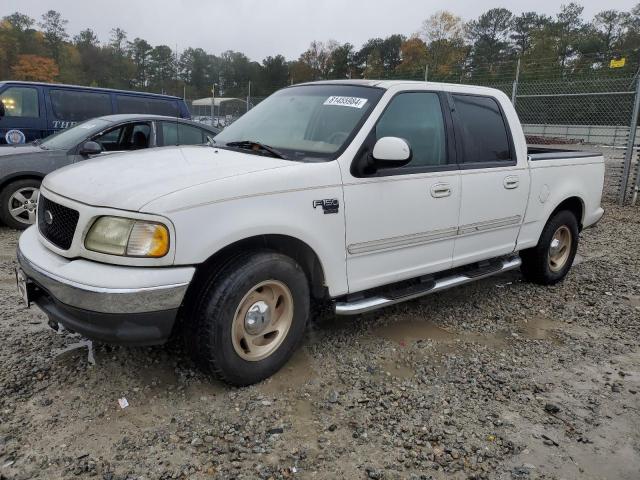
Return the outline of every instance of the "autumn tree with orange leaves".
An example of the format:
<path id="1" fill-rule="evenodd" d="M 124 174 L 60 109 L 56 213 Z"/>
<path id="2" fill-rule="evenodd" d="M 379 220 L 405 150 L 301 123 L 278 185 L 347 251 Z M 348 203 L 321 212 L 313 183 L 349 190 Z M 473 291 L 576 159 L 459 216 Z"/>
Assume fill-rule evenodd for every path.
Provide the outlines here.
<path id="1" fill-rule="evenodd" d="M 35 55 L 19 55 L 17 64 L 11 67 L 12 75 L 17 78 L 29 81 L 36 81 L 53 82 L 59 76 L 59 69 L 53 59 Z"/>

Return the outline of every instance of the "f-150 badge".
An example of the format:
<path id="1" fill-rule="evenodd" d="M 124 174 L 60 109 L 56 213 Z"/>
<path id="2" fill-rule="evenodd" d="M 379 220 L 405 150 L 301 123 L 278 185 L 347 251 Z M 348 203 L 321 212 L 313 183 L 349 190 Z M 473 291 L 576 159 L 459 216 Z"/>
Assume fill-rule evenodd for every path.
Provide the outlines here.
<path id="1" fill-rule="evenodd" d="M 313 207 L 315 210 L 318 206 L 322 207 L 324 214 L 333 214 L 338 213 L 339 209 L 339 203 L 338 199 L 325 199 L 321 200 L 313 200 Z"/>

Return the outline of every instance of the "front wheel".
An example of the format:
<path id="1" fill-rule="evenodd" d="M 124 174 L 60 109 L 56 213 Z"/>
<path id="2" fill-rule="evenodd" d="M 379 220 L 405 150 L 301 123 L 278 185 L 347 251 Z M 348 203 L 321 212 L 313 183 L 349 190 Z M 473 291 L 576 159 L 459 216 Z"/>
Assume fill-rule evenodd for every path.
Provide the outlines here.
<path id="1" fill-rule="evenodd" d="M 521 269 L 524 277 L 532 282 L 544 285 L 556 284 L 564 279 L 568 273 L 573 263 L 577 251 L 579 235 L 578 222 L 575 216 L 572 212 L 564 210 L 558 212 L 551 217 L 544 228 L 537 246 L 521 252 L 522 264 Z"/>
<path id="2" fill-rule="evenodd" d="M 258 382 L 277 372 L 291 356 L 303 337 L 309 315 L 310 296 L 308 283 L 305 273 L 293 259 L 275 252 L 262 251 L 235 258 L 210 277 L 202 286 L 193 309 L 187 320 L 186 332 L 189 349 L 197 362 L 220 379 L 233 385 L 244 386 Z"/>
<path id="3" fill-rule="evenodd" d="M 12 228 L 19 229 L 25 229 L 35 223 L 38 197 L 41 181 L 34 179 L 23 179 L 12 182 L 5 187 L 0 194 L 0 218 L 4 224 Z"/>

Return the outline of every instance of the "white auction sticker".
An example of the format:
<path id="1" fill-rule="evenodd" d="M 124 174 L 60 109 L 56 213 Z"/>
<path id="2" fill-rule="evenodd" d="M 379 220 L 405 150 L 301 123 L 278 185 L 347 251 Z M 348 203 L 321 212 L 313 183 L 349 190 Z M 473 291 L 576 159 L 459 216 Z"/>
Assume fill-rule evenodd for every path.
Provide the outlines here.
<path id="1" fill-rule="evenodd" d="M 341 96 L 330 96 L 324 103 L 324 105 L 332 105 L 343 106 L 361 109 L 367 102 L 366 98 L 353 97 Z"/>

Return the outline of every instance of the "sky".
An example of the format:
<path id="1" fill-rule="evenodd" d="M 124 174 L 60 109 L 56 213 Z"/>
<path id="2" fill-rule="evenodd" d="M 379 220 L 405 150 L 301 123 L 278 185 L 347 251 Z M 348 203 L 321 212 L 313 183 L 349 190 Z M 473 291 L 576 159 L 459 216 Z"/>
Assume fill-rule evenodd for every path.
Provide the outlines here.
<path id="1" fill-rule="evenodd" d="M 39 20 L 42 13 L 50 9 L 58 10 L 68 21 L 68 32 L 72 35 L 85 28 L 92 28 L 102 41 L 107 41 L 111 28 L 120 27 L 127 32 L 129 38 L 142 37 L 153 45 L 165 44 L 180 51 L 187 47 L 200 47 L 211 53 L 218 54 L 227 50 L 241 51 L 257 62 L 270 55 L 282 54 L 288 59 L 296 59 L 308 46 L 312 40 L 350 42 L 358 48 L 369 38 L 386 36 L 396 33 L 411 35 L 420 29 L 422 21 L 437 11 L 445 9 L 469 20 L 494 7 L 504 7 L 517 14 L 529 10 L 554 15 L 561 4 L 569 1 L 555 0 L 517 1 L 513 0 L 429 0 L 175 0 L 112 0 L 96 2 L 92 0 L 0 0 L 0 17 L 19 11 Z M 591 19 L 594 14 L 604 9 L 630 10 L 639 0 L 606 0 L 582 0 L 585 19 Z"/>

